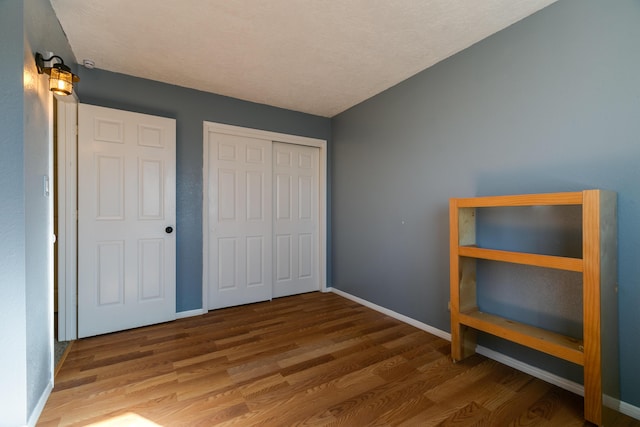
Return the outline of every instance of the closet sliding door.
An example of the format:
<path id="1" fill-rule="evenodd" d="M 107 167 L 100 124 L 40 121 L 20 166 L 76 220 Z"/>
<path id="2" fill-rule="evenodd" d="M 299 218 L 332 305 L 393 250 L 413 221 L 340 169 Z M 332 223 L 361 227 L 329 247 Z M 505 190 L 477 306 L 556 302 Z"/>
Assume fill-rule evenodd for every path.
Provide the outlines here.
<path id="1" fill-rule="evenodd" d="M 206 308 L 214 309 L 269 300 L 272 298 L 321 290 L 320 231 L 320 148 L 301 144 L 276 142 L 267 136 L 261 139 L 261 131 L 233 127 L 229 132 L 208 129 L 205 123 L 204 152 L 204 270 L 203 274 Z"/>

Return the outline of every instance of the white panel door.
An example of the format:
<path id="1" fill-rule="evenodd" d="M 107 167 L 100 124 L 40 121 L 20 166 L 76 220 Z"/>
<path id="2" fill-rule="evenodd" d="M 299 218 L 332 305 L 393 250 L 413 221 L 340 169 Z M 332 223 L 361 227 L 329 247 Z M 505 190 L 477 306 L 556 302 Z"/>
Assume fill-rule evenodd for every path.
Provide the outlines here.
<path id="1" fill-rule="evenodd" d="M 209 229 L 207 233 L 208 308 L 213 309 L 268 300 L 272 297 L 272 208 L 271 141 L 248 137 L 209 132 L 206 140 L 208 157 L 207 196 Z"/>
<path id="2" fill-rule="evenodd" d="M 175 319 L 175 196 L 175 120 L 83 104 L 79 104 L 78 169 L 78 336 L 83 337 L 106 333 Z"/>
<path id="3" fill-rule="evenodd" d="M 318 254 L 318 230 L 319 226 L 318 209 L 319 150 L 313 147 L 273 142 L 274 206 L 274 252 L 275 264 L 273 296 L 279 297 L 307 292 L 320 290 Z"/>

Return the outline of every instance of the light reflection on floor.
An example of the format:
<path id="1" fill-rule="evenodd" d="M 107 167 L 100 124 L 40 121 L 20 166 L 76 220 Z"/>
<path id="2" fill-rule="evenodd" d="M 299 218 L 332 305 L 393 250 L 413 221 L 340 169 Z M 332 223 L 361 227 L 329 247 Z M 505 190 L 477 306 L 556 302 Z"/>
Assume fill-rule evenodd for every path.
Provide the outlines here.
<path id="1" fill-rule="evenodd" d="M 147 427 L 163 427 L 137 414 L 129 412 L 118 416 L 112 417 L 107 420 L 101 421 L 96 423 L 90 424 L 87 427 Z"/>

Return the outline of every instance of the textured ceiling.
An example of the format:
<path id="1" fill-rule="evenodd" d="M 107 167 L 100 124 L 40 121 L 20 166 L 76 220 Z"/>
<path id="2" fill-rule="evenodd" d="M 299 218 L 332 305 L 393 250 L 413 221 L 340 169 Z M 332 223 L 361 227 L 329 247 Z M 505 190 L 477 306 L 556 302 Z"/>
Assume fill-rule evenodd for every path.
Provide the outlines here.
<path id="1" fill-rule="evenodd" d="M 51 0 L 77 60 L 92 59 L 98 68 L 317 115 L 331 117 L 355 105 L 554 2 L 553 0 L 170 0 Z"/>

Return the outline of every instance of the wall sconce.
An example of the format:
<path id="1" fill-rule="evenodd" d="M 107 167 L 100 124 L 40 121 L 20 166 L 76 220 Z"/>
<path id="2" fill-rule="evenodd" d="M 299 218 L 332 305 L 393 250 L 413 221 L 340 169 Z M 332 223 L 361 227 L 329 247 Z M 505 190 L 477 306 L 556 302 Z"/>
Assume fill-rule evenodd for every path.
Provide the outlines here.
<path id="1" fill-rule="evenodd" d="M 52 92 L 61 95 L 70 95 L 73 91 L 73 83 L 80 80 L 78 76 L 72 73 L 70 68 L 64 64 L 63 58 L 53 54 L 50 58 L 46 59 L 39 53 L 36 53 L 35 57 L 37 69 L 39 74 L 45 73 L 49 75 L 49 87 Z M 50 62 L 56 60 L 60 61 L 51 64 Z"/>

